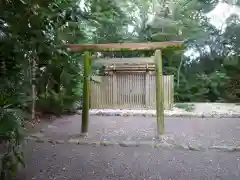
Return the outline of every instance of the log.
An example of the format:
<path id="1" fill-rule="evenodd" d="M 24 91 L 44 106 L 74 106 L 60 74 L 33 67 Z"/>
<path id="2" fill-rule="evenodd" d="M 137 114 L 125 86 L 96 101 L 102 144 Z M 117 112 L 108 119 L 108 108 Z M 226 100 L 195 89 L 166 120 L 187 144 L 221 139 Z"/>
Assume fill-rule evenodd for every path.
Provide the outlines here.
<path id="1" fill-rule="evenodd" d="M 103 44 L 68 44 L 67 46 L 70 50 L 71 51 L 75 52 L 84 51 L 95 51 L 99 52 L 110 51 L 125 51 L 144 50 L 149 50 L 164 49 L 168 47 L 173 47 L 173 46 L 177 47 L 181 47 L 183 45 L 183 41 L 171 41 L 167 42 L 167 41 L 165 42 L 158 42 L 140 43 L 121 43 Z"/>

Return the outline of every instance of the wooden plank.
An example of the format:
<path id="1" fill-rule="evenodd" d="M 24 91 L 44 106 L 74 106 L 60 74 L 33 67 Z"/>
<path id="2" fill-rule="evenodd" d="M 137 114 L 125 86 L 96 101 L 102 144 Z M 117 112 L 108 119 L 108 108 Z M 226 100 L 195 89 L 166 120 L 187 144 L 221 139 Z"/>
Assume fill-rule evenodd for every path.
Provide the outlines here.
<path id="1" fill-rule="evenodd" d="M 128 64 L 130 65 L 122 64 L 118 64 L 120 65 L 117 65 L 113 66 L 115 65 L 108 66 L 107 65 L 105 69 L 109 69 L 116 70 L 122 68 L 142 68 L 146 69 L 151 68 L 155 68 L 155 65 L 151 64 Z"/>
<path id="2" fill-rule="evenodd" d="M 136 58 L 107 58 L 95 59 L 94 64 L 101 64 L 106 65 L 113 64 L 117 65 L 118 64 L 139 64 L 154 63 L 154 60 L 150 57 L 138 57 Z"/>
<path id="3" fill-rule="evenodd" d="M 117 89 L 118 91 L 117 86 L 117 79 L 116 74 L 113 74 L 112 77 L 112 87 L 113 97 L 112 95 L 113 99 L 113 107 L 116 107 L 117 103 L 118 94 L 117 93 Z"/>
<path id="4" fill-rule="evenodd" d="M 170 109 L 172 109 L 174 104 L 174 75 L 172 75 L 171 78 L 171 83 L 170 81 L 171 87 L 170 89 L 171 93 L 171 103 L 170 101 L 171 105 L 170 103 Z"/>
<path id="5" fill-rule="evenodd" d="M 136 66 L 126 67 L 121 66 L 123 67 L 110 68 L 106 68 L 106 70 L 118 71 L 119 70 L 130 70 L 128 71 L 135 70 L 145 70 L 146 72 L 147 68 L 145 65 L 145 67 L 140 65 L 139 67 Z M 147 69 L 155 69 L 155 67 L 150 67 Z"/>
<path id="6" fill-rule="evenodd" d="M 142 66 L 137 67 L 132 66 L 134 67 L 119 67 L 113 68 L 109 67 L 105 68 L 105 73 L 109 72 L 107 73 L 109 73 L 113 71 L 119 73 L 125 71 L 130 72 L 134 72 L 132 71 L 136 72 L 137 71 L 142 72 L 151 71 L 155 71 L 155 67 L 148 67 L 148 68 L 145 66 L 146 67 Z"/>
<path id="7" fill-rule="evenodd" d="M 149 88 L 150 82 L 150 76 L 148 71 L 145 75 L 145 106 L 147 110 L 149 107 L 150 101 L 149 96 L 150 98 L 150 86 Z"/>
<path id="8" fill-rule="evenodd" d="M 165 48 L 174 46 L 179 47 L 183 45 L 183 41 L 170 41 L 168 42 L 158 42 L 140 43 L 121 43 L 103 44 L 68 44 L 67 46 L 70 50 L 74 52 L 91 50 L 96 51 L 102 51 L 100 52 L 107 51 L 125 51 L 144 50 L 150 50 L 163 49 Z"/>

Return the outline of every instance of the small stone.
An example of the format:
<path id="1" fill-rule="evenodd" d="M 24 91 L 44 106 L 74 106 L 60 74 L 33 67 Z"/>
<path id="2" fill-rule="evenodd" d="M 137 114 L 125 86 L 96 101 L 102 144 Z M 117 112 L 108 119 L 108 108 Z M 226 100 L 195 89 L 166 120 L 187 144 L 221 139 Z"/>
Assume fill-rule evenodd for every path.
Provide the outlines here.
<path id="1" fill-rule="evenodd" d="M 80 133 L 80 137 L 82 137 L 86 138 L 88 135 L 87 131 L 86 133 Z"/>
<path id="2" fill-rule="evenodd" d="M 234 148 L 234 151 L 239 152 L 240 152 L 240 146 L 238 146 Z"/>
<path id="3" fill-rule="evenodd" d="M 189 150 L 189 149 L 188 145 L 182 144 L 175 144 L 175 146 L 174 147 L 178 149 L 185 150 Z"/>
<path id="4" fill-rule="evenodd" d="M 226 146 L 212 146 L 211 149 L 221 150 L 229 152 L 232 152 L 240 150 L 240 147 L 238 150 L 238 147 Z"/>
<path id="5" fill-rule="evenodd" d="M 50 129 L 58 128 L 57 127 L 57 126 L 50 125 L 46 126 Z"/>
<path id="6" fill-rule="evenodd" d="M 65 141 L 63 140 L 56 140 L 56 144 L 64 144 Z"/>
<path id="7" fill-rule="evenodd" d="M 128 146 L 125 142 L 121 142 L 120 141 L 119 146 L 124 147 L 128 147 Z"/>
<path id="8" fill-rule="evenodd" d="M 94 146 L 100 146 L 101 143 L 96 141 L 97 142 L 91 142 L 91 145 Z"/>
<path id="9" fill-rule="evenodd" d="M 30 137 L 35 138 L 40 138 L 44 137 L 44 134 L 40 133 L 37 133 L 30 135 Z"/>
<path id="10" fill-rule="evenodd" d="M 77 143 L 79 145 L 87 145 L 92 144 L 86 140 L 79 139 Z"/>
<path id="11" fill-rule="evenodd" d="M 37 139 L 36 142 L 39 143 L 43 143 L 46 142 L 42 139 Z"/>
<path id="12" fill-rule="evenodd" d="M 119 145 L 119 146 L 124 147 L 137 147 L 138 146 L 137 142 L 129 141 L 122 141 L 124 142 L 120 142 Z"/>
<path id="13" fill-rule="evenodd" d="M 70 139 L 69 138 L 68 143 L 73 144 L 78 144 L 79 142 L 79 140 L 77 139 Z"/>
<path id="14" fill-rule="evenodd" d="M 37 139 L 30 136 L 28 136 L 26 137 L 25 138 L 26 141 L 32 140 L 36 140 Z"/>
<path id="15" fill-rule="evenodd" d="M 192 151 L 200 151 L 200 148 L 192 145 L 188 144 L 188 149 Z"/>
<path id="16" fill-rule="evenodd" d="M 154 143 L 152 145 L 153 148 L 157 148 L 160 147 L 160 144 Z"/>
<path id="17" fill-rule="evenodd" d="M 100 143 L 101 146 L 106 146 L 110 145 L 110 142 L 106 141 L 103 141 L 101 142 Z"/>
<path id="18" fill-rule="evenodd" d="M 49 139 L 48 142 L 52 144 L 55 144 L 55 141 L 51 139 Z"/>
<path id="19" fill-rule="evenodd" d="M 235 147 L 226 147 L 225 151 L 230 152 L 235 152 L 236 151 Z"/>

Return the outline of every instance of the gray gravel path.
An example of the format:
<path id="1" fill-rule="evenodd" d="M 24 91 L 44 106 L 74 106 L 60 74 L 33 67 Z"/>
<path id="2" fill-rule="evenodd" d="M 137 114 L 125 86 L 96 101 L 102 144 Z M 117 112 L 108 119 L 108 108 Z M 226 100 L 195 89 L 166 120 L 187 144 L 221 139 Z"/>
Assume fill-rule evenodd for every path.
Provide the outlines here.
<path id="1" fill-rule="evenodd" d="M 203 149 L 205 150 L 195 151 L 188 149 L 166 148 L 153 148 L 149 146 L 132 147 L 108 146 L 97 146 L 87 145 L 38 143 L 30 140 L 25 148 L 25 152 L 27 156 L 27 167 L 19 176 L 17 180 L 87 180 L 148 180 L 152 179 L 161 180 L 240 180 L 240 151 L 231 152 Z M 215 145 L 240 146 L 240 119 L 236 118 L 232 119 L 228 118 L 172 118 L 166 118 L 166 136 L 172 139 L 177 144 L 186 143 L 199 144 L 204 147 L 209 147 Z M 90 116 L 89 141 L 100 141 L 104 139 L 118 141 L 151 141 L 155 137 L 156 127 L 156 118 L 152 117 L 114 117 Z M 67 139 L 74 136 L 80 132 L 81 122 L 81 116 L 77 115 L 73 116 L 66 116 L 53 122 L 51 125 L 45 125 L 41 131 L 35 135 L 40 138 L 61 139 Z"/>
<path id="2" fill-rule="evenodd" d="M 26 170 L 20 174 L 17 180 L 30 180 L 34 179 L 39 180 L 120 180 L 192 180 L 240 180 L 240 152 L 231 153 L 210 151 L 201 152 L 191 151 L 167 150 L 163 150 L 151 148 L 129 147 L 130 148 L 118 147 L 95 147 L 66 144 L 56 145 L 34 143 L 30 142 L 26 148 L 26 152 L 28 157 Z"/>
<path id="3" fill-rule="evenodd" d="M 172 118 L 165 118 L 166 122 L 166 136 L 178 144 L 189 144 L 189 143 L 206 148 L 212 146 L 240 146 L 240 118 L 189 118 Z M 102 140 L 117 141 L 152 141 L 156 134 L 156 118 L 152 117 L 139 117 L 133 116 L 127 117 L 109 116 L 105 117 L 101 116 L 90 116 L 89 135 L 87 140 L 98 141 Z M 54 139 L 66 139 L 74 136 L 80 133 L 81 123 L 81 116 L 76 115 L 74 116 L 68 116 L 57 120 L 50 125 L 44 127 L 42 133 L 36 134 L 39 136 L 43 136 Z"/>

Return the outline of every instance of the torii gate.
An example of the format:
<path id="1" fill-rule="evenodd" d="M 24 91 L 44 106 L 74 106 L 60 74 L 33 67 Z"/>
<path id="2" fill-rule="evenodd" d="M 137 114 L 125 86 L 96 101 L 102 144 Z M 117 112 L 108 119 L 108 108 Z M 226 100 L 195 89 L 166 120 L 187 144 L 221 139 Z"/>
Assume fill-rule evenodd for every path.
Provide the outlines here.
<path id="1" fill-rule="evenodd" d="M 89 51 L 101 52 L 112 51 L 125 51 L 148 50 L 155 50 L 154 61 L 155 61 L 156 81 L 156 103 L 157 125 L 157 132 L 159 136 L 164 134 L 164 115 L 163 92 L 163 74 L 162 55 L 161 50 L 166 48 L 175 46 L 176 47 L 181 47 L 184 43 L 181 41 L 171 41 L 169 42 L 161 42 L 139 43 L 124 43 L 102 44 L 69 44 L 68 47 L 70 51 L 77 52 L 84 52 L 84 76 L 83 95 L 82 118 L 82 124 L 81 131 L 82 135 L 87 135 L 88 130 L 89 114 L 89 109 L 90 77 L 91 65 L 92 59 Z"/>

